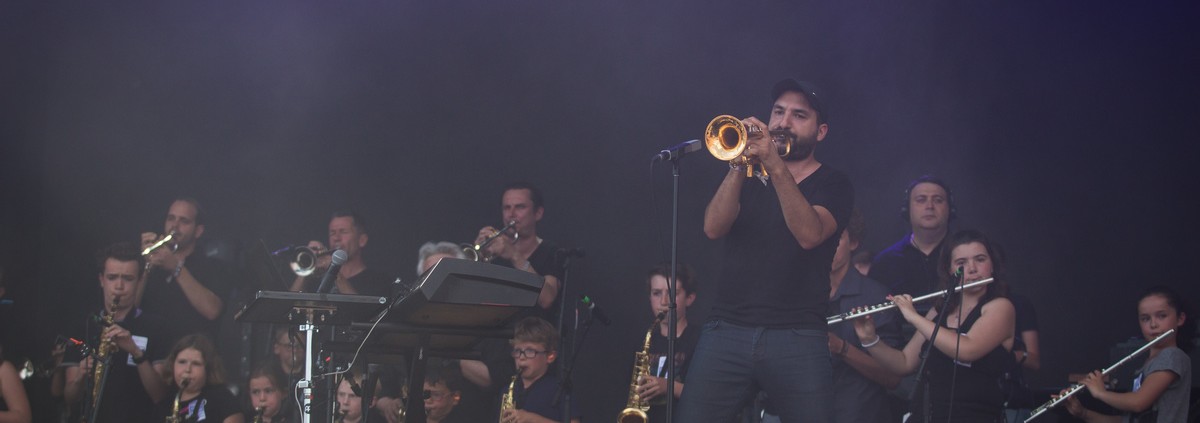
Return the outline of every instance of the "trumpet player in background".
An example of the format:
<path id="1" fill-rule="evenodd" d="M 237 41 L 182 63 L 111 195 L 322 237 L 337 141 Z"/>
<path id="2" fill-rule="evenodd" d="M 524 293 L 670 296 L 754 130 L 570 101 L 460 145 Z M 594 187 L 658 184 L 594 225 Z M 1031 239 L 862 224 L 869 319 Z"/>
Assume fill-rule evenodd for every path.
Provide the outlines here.
<path id="1" fill-rule="evenodd" d="M 369 239 L 366 221 L 362 215 L 353 211 L 336 211 L 332 215 L 328 225 L 328 248 L 317 240 L 309 241 L 308 246 L 316 255 L 316 270 L 307 276 L 297 276 L 290 289 L 296 292 L 312 292 L 316 290 L 321 279 L 331 264 L 331 252 L 341 249 L 347 253 L 347 260 L 341 267 L 335 280 L 334 293 L 357 295 L 391 296 L 391 278 L 385 274 L 368 268 L 363 255 Z"/>
<path id="2" fill-rule="evenodd" d="M 556 310 L 554 306 L 558 297 L 559 285 L 563 271 L 561 262 L 554 243 L 541 239 L 537 231 L 537 225 L 544 215 L 543 195 L 540 189 L 533 185 L 525 182 L 517 182 L 504 187 L 501 199 L 502 222 L 515 222 L 512 228 L 496 237 L 487 245 L 485 256 L 494 263 L 537 274 L 544 278 L 544 284 L 538 299 L 538 306 L 545 311 L 538 316 L 550 321 L 555 321 Z M 500 230 L 490 225 L 480 229 L 476 241 L 477 246 Z"/>
<path id="3" fill-rule="evenodd" d="M 222 297 L 228 292 L 232 282 L 232 274 L 224 264 L 197 251 L 199 239 L 203 236 L 205 228 L 201 205 L 194 198 L 182 197 L 171 202 L 165 221 L 162 235 L 149 232 L 141 234 L 142 249 L 147 249 L 170 234 L 171 240 L 145 255 L 147 271 L 144 275 L 144 283 L 138 285 L 135 303 L 146 311 L 163 317 L 171 322 L 173 332 L 178 337 L 202 331 L 211 337 L 215 335 L 223 305 Z"/>
<path id="4" fill-rule="evenodd" d="M 909 375 L 919 370 L 922 349 L 926 347 L 934 331 L 938 333 L 929 351 L 922 385 L 916 387 L 917 395 L 910 405 L 913 421 L 1002 422 L 1006 419 L 1003 409 L 1004 395 L 1000 382 L 1003 375 L 1013 364 L 1012 348 L 1014 340 L 1015 314 L 1013 305 L 1006 297 L 1007 290 L 1001 257 L 997 255 L 995 246 L 982 232 L 964 229 L 948 237 L 940 258 L 939 275 L 941 289 L 953 289 L 959 282 L 968 283 L 994 277 L 993 283 L 965 289 L 961 293 L 937 299 L 924 316 L 914 307 L 911 295 L 902 294 L 890 296 L 903 318 L 915 327 L 916 332 L 901 350 L 882 342 L 871 315 L 853 319 L 856 335 L 867 352 L 885 368 L 899 375 Z"/>
<path id="5" fill-rule="evenodd" d="M 184 337 L 174 344 L 168 357 L 165 372 L 170 378 L 170 390 L 167 396 L 157 404 L 156 421 L 228 423 L 244 423 L 245 419 L 237 400 L 225 386 L 225 376 L 223 366 L 211 340 L 203 334 L 192 334 Z"/>
<path id="6" fill-rule="evenodd" d="M 650 361 L 649 376 L 641 377 L 635 386 L 642 401 L 648 401 L 650 408 L 647 414 L 649 422 L 666 422 L 665 396 L 669 391 L 677 400 L 683 391 L 688 365 L 699 337 L 699 326 L 689 325 L 687 310 L 697 298 L 695 275 L 690 266 L 680 264 L 676 272 L 677 281 L 676 296 L 677 312 L 675 357 L 672 361 L 667 359 L 669 323 L 665 318 L 660 320 L 656 327 L 652 327 L 648 352 Z M 670 276 L 670 263 L 660 263 L 649 270 L 646 283 L 648 289 L 650 310 L 653 316 L 666 315 L 670 303 L 667 283 Z M 673 370 L 676 374 L 674 387 L 667 387 L 667 376 Z M 674 402 L 677 410 L 680 403 Z"/>
<path id="7" fill-rule="evenodd" d="M 548 321 L 535 317 L 527 317 L 517 323 L 511 343 L 511 356 L 517 370 L 515 378 L 512 382 L 512 390 L 513 408 L 502 409 L 499 421 L 503 423 L 538 423 L 561 422 L 562 408 L 553 404 L 559 387 L 559 380 L 556 375 L 548 374 L 549 367 L 557 358 L 558 332 Z M 572 423 L 579 423 L 581 419 L 581 411 L 576 403 L 576 396 L 571 396 Z"/>
<path id="8" fill-rule="evenodd" d="M 84 342 L 94 351 L 104 342 L 111 342 L 116 347 L 109 355 L 106 378 L 97 376 L 97 359 L 91 355 L 84 357 L 79 347 L 67 347 L 63 360 L 66 378 L 64 393 L 67 404 L 80 404 L 87 400 L 91 405 L 97 392 L 101 398 L 96 422 L 152 422 L 154 404 L 167 396 L 167 386 L 160 375 L 164 365 L 163 359 L 172 341 L 162 318 L 134 306 L 134 296 L 140 283 L 143 264 L 140 252 L 133 243 L 117 243 L 97 252 L 98 280 L 102 293 L 103 306 L 97 315 L 98 319 L 89 318 L 74 334 L 73 339 Z M 75 407 L 73 421 L 79 421 L 80 417 L 90 417 L 90 411 Z M 111 316 L 112 325 L 105 325 L 103 316 Z M 98 379 L 103 379 L 103 386 L 94 386 Z"/>
<path id="9" fill-rule="evenodd" d="M 711 239 L 722 240 L 724 257 L 711 317 L 703 328 L 688 371 L 688 380 L 676 422 L 728 422 L 753 399 L 760 389 L 770 395 L 783 422 L 827 422 L 831 420 L 832 378 L 826 320 L 831 263 L 839 238 L 853 207 L 853 187 L 845 174 L 818 161 L 813 152 L 829 131 L 824 100 L 811 84 L 787 78 L 774 86 L 769 121 L 765 123 L 751 116 L 740 123 L 757 131 L 746 131 L 744 157 L 764 168 L 770 179 L 747 178 L 743 164 L 733 161 L 704 214 L 704 233 Z M 791 143 L 785 156 L 779 155 L 781 143 Z"/>

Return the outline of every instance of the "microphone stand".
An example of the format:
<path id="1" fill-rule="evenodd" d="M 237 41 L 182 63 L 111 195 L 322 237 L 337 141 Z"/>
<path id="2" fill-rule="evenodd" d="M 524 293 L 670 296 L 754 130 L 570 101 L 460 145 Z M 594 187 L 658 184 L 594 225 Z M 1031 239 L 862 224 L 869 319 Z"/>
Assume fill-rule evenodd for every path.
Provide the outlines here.
<path id="1" fill-rule="evenodd" d="M 679 155 L 672 159 L 672 207 L 670 277 L 667 282 L 669 302 L 668 311 L 668 330 L 667 357 L 664 361 L 667 370 L 666 417 L 665 421 L 669 423 L 673 422 L 674 386 L 676 378 L 675 359 L 675 354 L 677 338 L 677 308 L 676 299 L 678 256 L 678 230 L 679 212 L 678 207 L 680 170 L 679 159 L 683 155 Z"/>
<path id="2" fill-rule="evenodd" d="M 950 296 L 956 294 L 952 288 L 946 291 L 946 301 L 944 301 L 934 322 L 935 326 L 928 342 L 922 350 L 920 355 L 921 361 L 915 380 L 913 390 L 909 392 L 908 402 L 911 402 L 917 391 L 921 389 L 924 382 L 924 372 L 927 362 L 930 350 L 934 347 L 935 342 L 942 326 L 941 322 L 945 322 L 947 318 L 946 313 L 950 302 Z M 931 398 L 929 397 L 928 384 L 923 387 L 926 390 L 923 396 L 922 406 L 925 422 L 930 423 L 932 416 L 931 409 Z M 964 279 L 960 273 L 958 286 Z M 959 292 L 960 297 L 961 299 L 961 292 Z"/>
<path id="3" fill-rule="evenodd" d="M 554 405 L 558 405 L 564 394 L 568 400 L 562 403 L 562 422 L 570 422 L 570 409 L 571 373 L 577 349 L 575 337 L 578 331 L 578 319 L 575 319 L 576 326 L 571 333 L 571 356 L 570 363 L 560 360 L 559 367 L 559 374 L 563 376 L 560 382 L 560 390 L 556 396 Z M 563 277 L 559 285 L 558 300 L 560 304 L 560 309 L 556 324 L 560 331 L 559 350 L 564 354 L 569 353 L 566 349 L 567 343 L 566 330 L 564 319 L 566 308 L 566 291 L 571 255 L 567 254 L 563 257 L 559 257 L 560 253 L 556 250 L 555 255 L 557 259 L 561 258 L 563 267 Z M 584 336 L 592 321 L 590 314 L 584 325 Z M 582 344 L 582 339 L 578 340 Z"/>
<path id="4" fill-rule="evenodd" d="M 578 353 L 595 318 L 589 313 L 587 317 L 582 323 L 582 331 L 573 344 L 571 353 L 569 359 L 564 361 L 562 375 L 559 385 L 559 389 L 553 401 L 552 405 L 557 406 L 561 405 L 563 414 L 562 422 L 570 422 L 571 401 L 572 389 L 573 389 L 572 378 L 574 366 Z"/>

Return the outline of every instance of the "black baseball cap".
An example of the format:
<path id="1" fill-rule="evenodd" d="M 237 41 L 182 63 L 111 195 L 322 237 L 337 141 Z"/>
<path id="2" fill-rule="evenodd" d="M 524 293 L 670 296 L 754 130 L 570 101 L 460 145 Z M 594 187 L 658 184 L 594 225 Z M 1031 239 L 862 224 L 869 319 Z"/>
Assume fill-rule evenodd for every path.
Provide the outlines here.
<path id="1" fill-rule="evenodd" d="M 827 111 L 819 94 L 820 90 L 811 82 L 787 78 L 776 83 L 772 91 L 772 100 L 778 99 L 784 92 L 791 91 L 801 92 L 804 95 L 811 106 L 818 114 L 818 122 L 825 123 L 828 119 Z"/>

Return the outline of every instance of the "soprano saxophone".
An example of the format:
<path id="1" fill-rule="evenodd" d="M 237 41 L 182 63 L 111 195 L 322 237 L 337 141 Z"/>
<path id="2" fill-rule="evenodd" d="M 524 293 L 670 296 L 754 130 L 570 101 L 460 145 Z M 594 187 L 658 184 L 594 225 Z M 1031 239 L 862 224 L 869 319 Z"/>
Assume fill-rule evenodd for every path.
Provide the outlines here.
<path id="1" fill-rule="evenodd" d="M 517 380 L 518 376 L 514 375 L 507 390 L 503 396 L 500 408 L 500 413 L 499 422 L 503 423 L 503 415 L 506 410 L 515 409 L 514 394 L 515 383 Z M 518 368 L 518 375 L 520 374 L 520 370 Z"/>
<path id="2" fill-rule="evenodd" d="M 114 325 L 115 313 L 120 304 L 120 296 L 114 296 L 109 310 L 104 313 L 100 330 L 100 340 L 93 356 L 93 379 L 91 401 L 90 422 L 95 422 L 98 414 L 108 373 L 110 357 L 117 346 L 113 340 L 104 336 L 104 332 Z"/>
<path id="3" fill-rule="evenodd" d="M 643 349 L 635 354 L 635 362 L 633 367 L 626 408 L 618 416 L 618 423 L 645 423 L 648 419 L 647 413 L 650 407 L 637 391 L 639 382 L 650 375 L 650 362 L 649 349 L 653 332 L 660 324 L 665 317 L 666 312 L 657 314 L 655 321 L 646 332 Z M 673 360 L 668 359 L 666 365 L 671 365 Z"/>
<path id="4" fill-rule="evenodd" d="M 166 417 L 165 423 L 182 423 L 183 419 L 180 415 L 180 403 L 182 394 L 187 387 L 191 379 L 184 379 L 180 385 L 179 391 L 175 397 L 172 409 L 171 414 Z"/>

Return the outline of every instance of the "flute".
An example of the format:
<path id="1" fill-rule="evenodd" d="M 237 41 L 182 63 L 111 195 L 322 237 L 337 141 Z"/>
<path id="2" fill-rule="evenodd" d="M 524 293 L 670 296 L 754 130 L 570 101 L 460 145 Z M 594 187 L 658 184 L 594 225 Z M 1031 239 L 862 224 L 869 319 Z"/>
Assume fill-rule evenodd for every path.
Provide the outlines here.
<path id="1" fill-rule="evenodd" d="M 1047 402 L 1033 411 L 1030 416 L 1023 421 L 1027 423 L 1048 411 L 1071 396 L 1077 393 L 1086 386 L 1081 383 L 1076 383 L 1057 398 Z M 1115 369 L 1146 350 L 1156 343 L 1174 333 L 1176 329 L 1170 329 L 1107 368 L 1100 373 L 1105 376 Z"/>
<path id="2" fill-rule="evenodd" d="M 887 302 L 862 308 L 858 310 L 827 317 L 827 324 L 833 324 L 886 310 L 897 307 L 893 301 Z M 945 295 L 951 291 L 957 292 L 961 290 L 990 283 L 995 279 L 993 278 L 987 278 L 950 289 L 940 291 L 913 298 L 913 304 Z"/>

